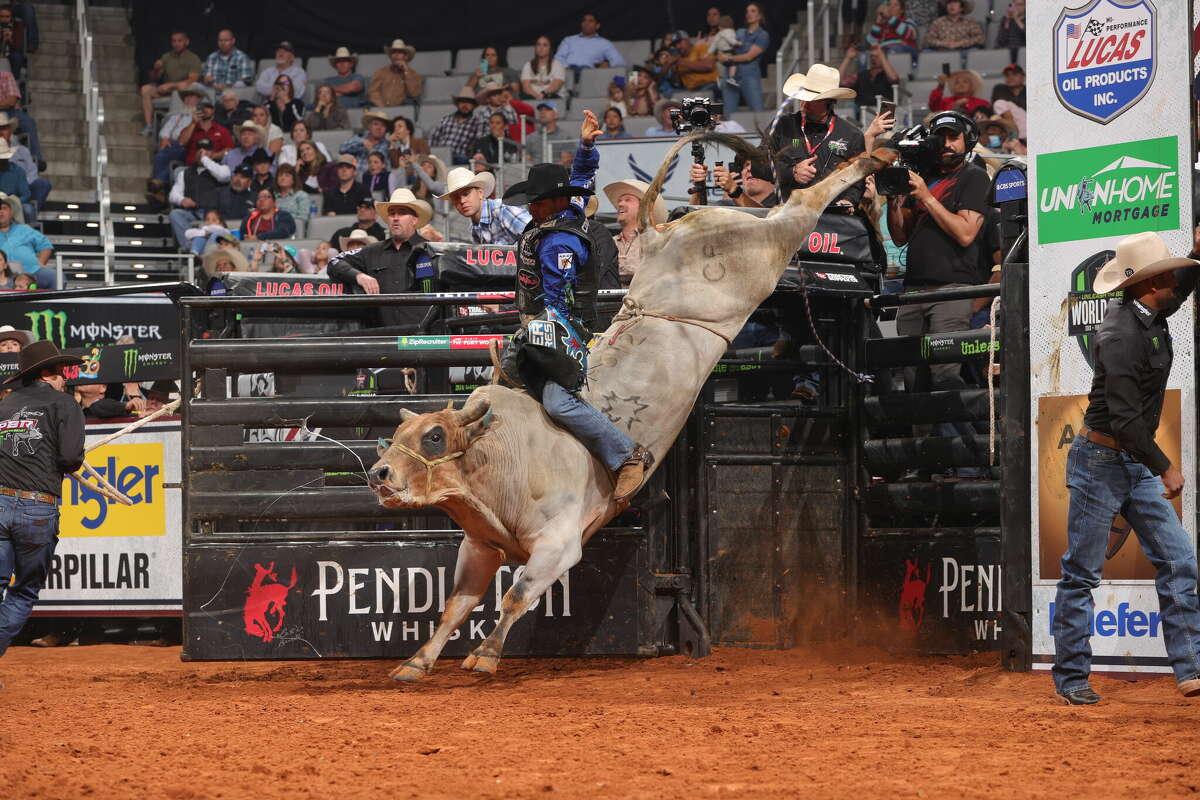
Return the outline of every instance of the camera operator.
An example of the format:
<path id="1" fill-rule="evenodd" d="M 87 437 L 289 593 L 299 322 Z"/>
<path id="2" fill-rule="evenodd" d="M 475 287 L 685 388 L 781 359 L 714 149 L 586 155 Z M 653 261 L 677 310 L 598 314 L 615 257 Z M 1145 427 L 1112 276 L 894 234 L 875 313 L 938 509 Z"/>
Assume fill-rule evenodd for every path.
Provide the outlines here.
<path id="1" fill-rule="evenodd" d="M 905 292 L 918 292 L 978 284 L 980 232 L 988 205 L 989 180 L 983 168 L 964 160 L 979 139 L 975 122 L 955 111 L 936 113 L 929 126 L 929 156 L 917 165 L 924 175 L 908 169 L 909 185 L 905 194 L 889 194 L 887 199 L 888 225 L 895 245 L 908 245 Z M 968 330 L 973 302 L 969 299 L 900 306 L 896 321 L 898 335 L 909 336 Z M 958 363 L 929 365 L 932 388 L 941 389 L 963 386 Z M 906 387 L 913 392 L 918 374 L 915 368 L 905 369 Z"/>
<path id="2" fill-rule="evenodd" d="M 724 191 L 724 198 L 714 205 L 734 205 L 751 208 L 769 208 L 779 204 L 766 154 L 760 160 L 739 158 L 734 161 L 732 171 L 719 161 L 711 169 L 713 183 Z M 691 168 L 690 177 L 693 185 L 707 182 L 710 171 L 704 164 L 694 163 Z M 700 195 L 693 190 L 690 195 L 690 202 L 694 205 L 701 203 Z"/>

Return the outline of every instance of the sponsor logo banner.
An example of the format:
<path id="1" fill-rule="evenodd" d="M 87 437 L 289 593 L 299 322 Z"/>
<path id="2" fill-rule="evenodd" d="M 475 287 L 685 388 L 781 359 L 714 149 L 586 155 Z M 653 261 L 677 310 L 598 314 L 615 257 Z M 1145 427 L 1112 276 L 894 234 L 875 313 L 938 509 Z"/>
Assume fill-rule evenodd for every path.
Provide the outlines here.
<path id="1" fill-rule="evenodd" d="M 1053 29 L 1054 53 L 1054 87 L 1059 100 L 1071 112 L 1105 125 L 1132 107 L 1147 93 L 1154 79 L 1156 70 L 1156 27 L 1157 11 L 1152 1 L 1122 2 L 1115 0 L 1093 0 L 1082 7 L 1063 9 Z"/>
<path id="2" fill-rule="evenodd" d="M 165 470 L 163 445 L 160 441 L 130 444 L 108 444 L 90 453 L 87 459 L 106 480 L 132 501 L 133 505 L 127 506 L 109 500 L 102 495 L 67 478 L 63 481 L 60 532 L 60 537 L 99 536 L 112 536 L 115 529 L 127 535 L 162 536 L 166 534 L 166 500 L 163 488 Z"/>

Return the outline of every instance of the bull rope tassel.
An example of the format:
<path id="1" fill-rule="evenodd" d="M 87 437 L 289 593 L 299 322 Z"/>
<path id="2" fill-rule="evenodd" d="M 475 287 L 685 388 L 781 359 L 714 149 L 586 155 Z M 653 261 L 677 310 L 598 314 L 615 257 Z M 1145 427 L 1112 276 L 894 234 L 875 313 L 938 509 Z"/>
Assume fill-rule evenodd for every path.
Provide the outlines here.
<path id="1" fill-rule="evenodd" d="M 731 339 L 713 328 L 698 321 L 685 319 L 669 315 L 646 311 L 639 302 L 626 294 L 622 301 L 622 309 L 613 318 L 613 322 L 628 320 L 627 324 L 620 327 L 609 339 L 610 344 L 615 343 L 619 336 L 627 329 L 638 322 L 643 317 L 652 317 L 695 326 L 711 333 L 721 338 L 729 346 L 733 345 Z"/>
<path id="2" fill-rule="evenodd" d="M 990 327 L 987 372 L 988 404 L 989 410 L 989 466 L 993 466 L 995 462 L 995 442 L 996 436 L 995 413 L 994 381 L 995 350 L 997 315 L 1000 302 L 1000 297 L 994 297 L 990 307 Z"/>
<path id="3" fill-rule="evenodd" d="M 434 467 L 458 458 L 465 454 L 465 449 L 437 459 L 431 460 L 426 458 L 419 453 L 398 442 L 393 441 L 392 446 L 425 465 L 427 472 L 427 480 L 426 499 L 430 496 L 432 488 L 432 472 Z"/>

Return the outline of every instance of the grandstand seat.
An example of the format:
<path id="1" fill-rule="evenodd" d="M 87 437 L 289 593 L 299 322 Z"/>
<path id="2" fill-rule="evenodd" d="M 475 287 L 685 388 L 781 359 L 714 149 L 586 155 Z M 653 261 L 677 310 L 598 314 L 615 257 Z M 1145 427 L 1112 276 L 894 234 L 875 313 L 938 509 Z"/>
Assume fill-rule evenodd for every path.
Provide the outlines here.
<path id="1" fill-rule="evenodd" d="M 938 86 L 937 80 L 918 80 L 910 82 L 907 86 L 907 90 L 910 94 L 914 108 L 918 106 L 927 106 L 929 96 L 932 90 Z"/>
<path id="2" fill-rule="evenodd" d="M 456 107 L 448 104 L 430 103 L 422 105 L 420 116 L 421 125 L 426 133 L 429 133 L 446 115 L 455 111 Z"/>
<path id="3" fill-rule="evenodd" d="M 464 81 L 461 76 L 439 76 L 426 77 L 423 87 L 423 99 L 432 103 L 446 103 L 459 90 L 463 88 Z"/>
<path id="4" fill-rule="evenodd" d="M 450 147 L 430 147 L 431 155 L 432 155 L 440 159 L 448 168 L 451 167 L 452 157 L 452 152 Z"/>
<path id="5" fill-rule="evenodd" d="M 991 50 L 972 50 L 968 55 L 968 67 L 977 71 L 986 76 L 997 76 L 1001 74 L 1003 69 L 1011 63 L 1009 49 L 993 49 Z"/>
<path id="6" fill-rule="evenodd" d="M 452 54 L 451 50 L 422 51 L 418 50 L 411 63 L 414 69 L 422 75 L 430 77 L 444 75 L 450 71 L 452 64 Z"/>
<path id="7" fill-rule="evenodd" d="M 575 87 L 575 94 L 580 97 L 595 97 L 600 96 L 607 97 L 608 87 L 614 77 L 625 74 L 625 69 L 620 67 L 611 67 L 607 68 L 596 68 L 583 70 Z"/>
<path id="8" fill-rule="evenodd" d="M 307 235 L 310 239 L 327 240 L 338 229 L 354 224 L 356 220 L 356 215 L 337 215 L 333 216 L 322 216 L 310 219 Z"/>
<path id="9" fill-rule="evenodd" d="M 305 67 L 308 78 L 310 84 L 317 83 L 322 79 L 336 74 L 336 70 L 329 61 L 327 56 L 315 56 L 310 58 L 306 62 Z"/>
<path id="10" fill-rule="evenodd" d="M 375 72 L 381 67 L 390 63 L 388 56 L 383 53 L 374 53 L 370 54 L 360 54 L 357 66 L 357 71 L 369 80 Z"/>
<path id="11" fill-rule="evenodd" d="M 534 45 L 523 46 L 515 46 L 508 48 L 506 55 L 507 63 L 519 73 L 523 65 L 532 59 L 534 54 Z"/>
<path id="12" fill-rule="evenodd" d="M 332 130 L 314 131 L 312 137 L 315 143 L 323 144 L 333 159 L 337 157 L 341 144 L 351 138 L 354 134 L 353 130 L 345 129 L 336 129 Z"/>
<path id="13" fill-rule="evenodd" d="M 919 57 L 916 75 L 917 79 L 935 79 L 942 71 L 942 66 L 945 62 L 950 64 L 951 71 L 959 70 L 960 58 L 958 51 L 923 51 Z"/>
<path id="14" fill-rule="evenodd" d="M 899 76 L 903 77 L 908 75 L 912 70 L 912 60 L 910 54 L 901 52 L 893 52 L 888 55 L 889 61 Z"/>
<path id="15" fill-rule="evenodd" d="M 623 56 L 627 66 L 644 63 L 651 57 L 653 44 L 650 40 L 627 40 L 625 41 L 613 41 L 613 45 Z"/>
<path id="16" fill-rule="evenodd" d="M 257 102 L 258 98 L 257 90 L 252 86 L 240 87 L 231 89 L 239 99 L 252 102 Z"/>

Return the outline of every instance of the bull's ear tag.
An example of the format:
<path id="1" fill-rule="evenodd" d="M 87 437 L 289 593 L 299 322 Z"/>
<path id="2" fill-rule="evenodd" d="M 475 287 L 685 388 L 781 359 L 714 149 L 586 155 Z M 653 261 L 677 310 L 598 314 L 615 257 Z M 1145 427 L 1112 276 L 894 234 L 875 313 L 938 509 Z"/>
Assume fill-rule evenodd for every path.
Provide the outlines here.
<path id="1" fill-rule="evenodd" d="M 381 457 L 392 445 L 392 439 L 380 438 L 377 441 L 377 452 Z"/>

